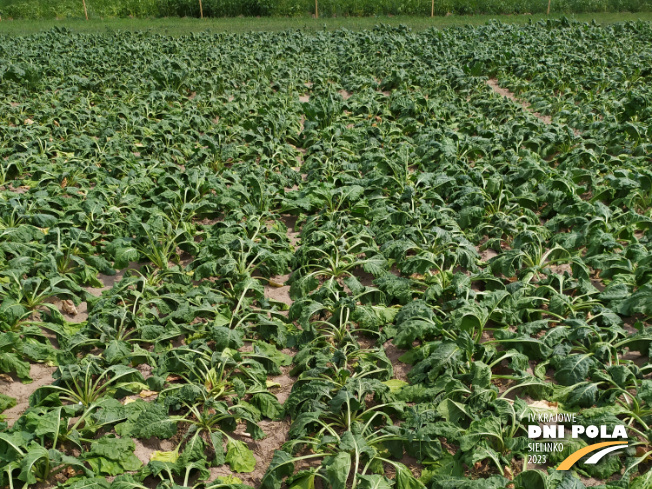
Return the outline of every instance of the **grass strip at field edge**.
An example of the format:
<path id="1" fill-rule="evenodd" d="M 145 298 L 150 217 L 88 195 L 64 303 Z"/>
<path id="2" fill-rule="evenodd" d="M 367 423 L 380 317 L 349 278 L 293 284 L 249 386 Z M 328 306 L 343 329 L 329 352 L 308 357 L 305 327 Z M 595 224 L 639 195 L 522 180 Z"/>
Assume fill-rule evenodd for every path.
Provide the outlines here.
<path id="1" fill-rule="evenodd" d="M 154 34 L 179 36 L 195 32 L 217 32 L 238 33 L 261 31 L 279 31 L 291 29 L 298 29 L 307 31 L 334 30 L 342 28 L 354 30 L 370 29 L 379 24 L 398 26 L 403 25 L 415 30 L 421 30 L 433 27 L 444 28 L 484 24 L 491 20 L 498 20 L 505 23 L 516 24 L 524 24 L 549 19 L 557 19 L 565 16 L 574 20 L 588 22 L 594 20 L 602 25 L 627 21 L 652 21 L 652 12 L 640 12 L 638 13 L 607 13 L 532 15 L 492 15 L 428 17 L 394 16 L 322 18 L 317 19 L 305 17 L 283 18 L 275 17 L 253 18 L 208 18 L 204 19 L 186 18 L 171 18 L 143 19 L 131 18 L 93 19 L 86 21 L 82 19 L 50 20 L 3 20 L 0 24 L 0 36 L 24 36 L 46 31 L 56 27 L 66 28 L 77 33 L 111 34 L 116 31 L 148 31 Z"/>

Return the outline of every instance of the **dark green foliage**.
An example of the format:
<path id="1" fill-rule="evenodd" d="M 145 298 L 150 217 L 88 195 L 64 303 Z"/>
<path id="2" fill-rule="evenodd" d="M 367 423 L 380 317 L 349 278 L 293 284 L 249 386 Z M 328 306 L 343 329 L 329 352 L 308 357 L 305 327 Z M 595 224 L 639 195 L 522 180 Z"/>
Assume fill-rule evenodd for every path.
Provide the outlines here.
<path id="1" fill-rule="evenodd" d="M 652 25 L 640 22 L 602 27 L 563 19 L 516 27 L 496 23 L 445 31 L 382 27 L 367 31 L 198 34 L 177 39 L 145 33 L 76 35 L 60 29 L 30 37 L 4 39 L 0 48 L 0 365 L 3 385 L 28 380 L 35 371 L 41 384 L 18 419 L 0 420 L 0 486 L 52 484 L 68 473 L 67 487 L 107 487 L 106 475 L 118 489 L 201 485 L 243 489 L 237 479 L 267 472 L 252 484 L 266 488 L 312 488 L 317 480 L 332 488 L 529 488 L 582 488 L 578 475 L 597 477 L 612 487 L 648 488 L 650 477 L 646 457 L 652 419 L 651 345 L 652 179 L 650 160 Z M 592 466 L 579 462 L 570 473 L 527 470 L 510 479 L 528 454 L 528 415 L 573 412 L 582 425 L 625 425 L 633 446 Z M 491 92 L 489 76 L 552 118 L 549 124 L 516 103 Z M 258 442 L 271 434 L 279 442 L 269 466 L 259 467 Z M 134 455 L 135 442 L 165 446 L 142 464 Z M 582 436 L 550 460 L 551 469 L 573 450 L 598 441 Z M 263 15 L 263 3 L 243 2 L 238 6 Z M 232 475 L 210 482 L 211 467 Z M 0 395 L 0 410 L 11 409 L 14 399 Z M 341 4 L 324 2 L 324 9 L 340 14 Z"/>

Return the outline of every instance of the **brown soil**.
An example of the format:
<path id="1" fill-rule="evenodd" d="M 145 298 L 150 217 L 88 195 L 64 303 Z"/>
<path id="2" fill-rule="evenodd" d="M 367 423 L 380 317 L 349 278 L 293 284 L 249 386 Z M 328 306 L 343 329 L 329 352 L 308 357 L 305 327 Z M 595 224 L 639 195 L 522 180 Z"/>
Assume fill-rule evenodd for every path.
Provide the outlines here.
<path id="1" fill-rule="evenodd" d="M 303 103 L 306 103 L 310 101 L 310 95 L 305 94 L 300 96 L 299 97 L 299 101 Z"/>
<path id="2" fill-rule="evenodd" d="M 16 406 L 6 410 L 3 414 L 7 419 L 7 421 L 10 427 L 15 422 L 29 406 L 29 396 L 40 387 L 55 382 L 51 375 L 56 371 L 56 367 L 51 367 L 40 364 L 32 364 L 30 367 L 30 376 L 34 381 L 26 385 L 19 380 L 5 376 L 0 379 L 0 392 L 16 399 Z"/>
<path id="3" fill-rule="evenodd" d="M 31 187 L 25 186 L 20 186 L 16 188 L 10 186 L 8 189 L 8 191 L 19 194 L 23 194 L 27 192 L 30 188 Z"/>
<path id="4" fill-rule="evenodd" d="M 408 381 L 407 376 L 409 372 L 412 368 L 412 366 L 399 361 L 399 357 L 403 355 L 407 350 L 400 349 L 396 347 L 390 342 L 386 342 L 383 346 L 385 353 L 391 362 L 393 366 L 394 372 L 394 378 L 407 382 Z"/>
<path id="5" fill-rule="evenodd" d="M 563 275 L 565 271 L 566 272 L 568 272 L 572 277 L 572 273 L 571 264 L 563 264 L 555 265 L 551 265 L 548 267 L 554 274 Z"/>
<path id="6" fill-rule="evenodd" d="M 405 454 L 399 462 L 406 466 L 411 472 L 414 477 L 419 478 L 423 469 L 423 467 L 415 458 Z M 385 475 L 393 479 L 396 474 L 396 470 L 394 466 L 390 464 L 385 464 Z"/>
<path id="7" fill-rule="evenodd" d="M 146 440 L 133 439 L 136 447 L 134 453 L 139 460 L 145 465 L 150 461 L 152 454 L 156 451 L 170 451 L 175 448 L 174 443 L 170 440 L 162 440 L 152 436 L 150 439 Z"/>
<path id="8" fill-rule="evenodd" d="M 522 106 L 522 108 L 530 113 L 546 124 L 552 124 L 552 118 L 549 116 L 540 114 L 529 109 L 530 105 L 528 102 L 522 100 L 517 98 L 515 94 L 510 91 L 499 86 L 497 79 L 489 79 L 486 83 L 494 92 L 502 96 L 506 97 L 512 101 Z"/>
<path id="9" fill-rule="evenodd" d="M 128 269 L 129 270 L 140 270 L 142 265 L 136 262 L 131 262 L 125 269 L 119 270 L 113 275 L 98 274 L 98 279 L 104 286 L 100 288 L 88 287 L 84 287 L 84 290 L 90 294 L 97 297 L 101 296 L 104 291 L 109 290 L 114 287 L 115 284 L 121 281 Z M 78 308 L 83 306 L 82 305 L 78 306 Z"/>
<path id="10" fill-rule="evenodd" d="M 231 471 L 228 465 L 224 465 L 210 469 L 210 481 L 214 480 L 219 476 L 234 476 L 242 480 L 243 484 L 248 484 L 254 487 L 260 487 L 261 481 L 272 459 L 275 450 L 280 448 L 287 440 L 287 436 L 290 425 L 289 419 L 278 421 L 259 421 L 258 426 L 265 432 L 266 436 L 263 440 L 253 440 L 250 436 L 245 433 L 246 429 L 244 426 L 240 426 L 232 436 L 236 439 L 245 442 L 253 452 L 257 463 L 253 472 L 249 473 L 236 473 Z"/>
<path id="11" fill-rule="evenodd" d="M 152 366 L 146 363 L 142 363 L 135 367 L 141 374 L 144 380 L 152 376 L 152 372 L 153 368 Z"/>
<path id="12" fill-rule="evenodd" d="M 204 218 L 200 220 L 195 220 L 194 222 L 199 225 L 208 226 L 213 225 L 224 220 L 223 217 L 218 217 L 220 218 L 215 218 L 211 219 L 207 218 Z"/>
<path id="13" fill-rule="evenodd" d="M 270 388 L 270 392 L 275 395 L 280 403 L 284 404 L 288 397 L 297 378 L 289 375 L 289 371 L 293 368 L 290 366 L 280 367 L 282 374 L 278 376 L 270 377 L 269 380 L 280 385 L 281 386 L 275 386 Z"/>
<path id="14" fill-rule="evenodd" d="M 581 480 L 585 487 L 589 487 L 604 486 L 605 482 L 604 480 L 600 480 L 593 478 L 588 478 L 581 476 L 580 475 L 580 480 Z"/>
<path id="15" fill-rule="evenodd" d="M 352 95 L 351 93 L 345 90 L 339 90 L 338 92 L 344 99 L 345 100 L 349 99 Z"/>
<path id="16" fill-rule="evenodd" d="M 50 330 L 48 329 L 42 328 L 42 334 L 47 338 L 48 338 L 52 345 L 55 349 L 59 349 L 59 341 L 58 343 L 57 335 Z"/>
<path id="17" fill-rule="evenodd" d="M 621 354 L 619 358 L 622 360 L 630 360 L 635 364 L 640 367 L 646 366 L 649 362 L 649 357 L 646 355 L 642 355 L 636 351 L 631 351 L 627 348 L 625 353 Z"/>
<path id="18" fill-rule="evenodd" d="M 631 316 L 624 319 L 623 327 L 627 332 L 631 334 L 635 334 L 639 332 L 635 325 L 637 322 L 641 322 L 645 327 L 650 327 L 645 321 L 645 317 L 641 314 L 635 314 Z"/>
<path id="19" fill-rule="evenodd" d="M 267 298 L 287 304 L 285 305 L 291 306 L 293 302 L 289 294 L 290 286 L 285 284 L 291 275 L 289 273 L 284 275 L 276 276 L 270 278 L 270 283 L 264 286 L 264 294 Z M 283 215 L 281 219 L 287 227 L 287 235 L 291 245 L 292 245 L 295 249 L 299 241 L 299 232 L 297 228 L 297 216 Z M 289 190 L 296 190 L 294 188 Z M 283 285 L 280 287 L 277 285 Z"/>
<path id="20" fill-rule="evenodd" d="M 66 321 L 73 323 L 80 323 L 86 321 L 88 317 L 87 308 L 87 304 L 85 301 L 76 306 L 69 300 L 56 300 L 52 303 L 60 310 Z M 91 289 L 95 291 L 100 289 Z"/>
<path id="21" fill-rule="evenodd" d="M 289 306 L 291 306 L 293 302 L 289 295 L 290 285 L 283 285 L 282 287 L 278 287 L 270 285 L 264 285 L 264 294 L 267 298 L 287 304 Z M 289 278 L 290 274 L 285 275 L 270 277 L 270 280 L 276 284 L 285 284 Z"/>
<path id="22" fill-rule="evenodd" d="M 498 256 L 498 253 L 494 250 L 490 248 L 480 251 L 478 250 L 480 255 L 480 259 L 485 262 L 487 262 L 492 258 Z"/>
<path id="23" fill-rule="evenodd" d="M 601 280 L 597 279 L 591 279 L 591 284 L 595 287 L 601 292 L 604 291 L 605 287 Z"/>
<path id="24" fill-rule="evenodd" d="M 297 226 L 298 217 L 287 214 L 281 216 L 281 219 L 284 223 L 288 229 L 287 235 L 292 246 L 296 246 L 299 241 L 300 230 Z"/>
<path id="25" fill-rule="evenodd" d="M 373 280 L 375 280 L 374 275 L 365 271 L 361 267 L 356 267 L 352 273 L 358 280 L 361 284 L 367 287 L 373 286 Z"/>

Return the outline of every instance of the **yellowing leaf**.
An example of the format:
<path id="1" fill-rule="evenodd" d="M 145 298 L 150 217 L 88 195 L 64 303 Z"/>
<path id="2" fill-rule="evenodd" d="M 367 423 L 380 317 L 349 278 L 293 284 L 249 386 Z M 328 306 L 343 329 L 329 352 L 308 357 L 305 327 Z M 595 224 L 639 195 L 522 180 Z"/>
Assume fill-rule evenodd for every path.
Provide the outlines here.
<path id="1" fill-rule="evenodd" d="M 218 476 L 216 480 L 221 483 L 224 484 L 242 484 L 242 480 L 239 478 L 232 475 L 228 475 L 226 476 Z"/>
<path id="2" fill-rule="evenodd" d="M 236 440 L 230 440 L 227 445 L 226 461 L 234 472 L 248 473 L 253 471 L 256 465 L 256 461 L 252 452 L 244 442 Z"/>
<path id="3" fill-rule="evenodd" d="M 314 473 L 310 473 L 305 476 L 297 479 L 295 481 L 289 489 L 313 489 L 316 487 L 314 482 L 316 477 Z"/>
<path id="4" fill-rule="evenodd" d="M 229 348 L 224 348 L 223 352 L 222 350 L 222 355 L 225 357 L 232 358 L 238 353 L 237 350 L 236 350 Z"/>
<path id="5" fill-rule="evenodd" d="M 173 451 L 154 451 L 150 457 L 150 461 L 167 462 L 171 463 L 175 463 L 179 456 L 178 449 Z"/>
<path id="6" fill-rule="evenodd" d="M 392 393 L 396 393 L 397 392 L 404 387 L 410 384 L 407 382 L 397 379 L 391 379 L 383 382 L 382 383 L 386 385 L 390 388 L 390 392 Z"/>

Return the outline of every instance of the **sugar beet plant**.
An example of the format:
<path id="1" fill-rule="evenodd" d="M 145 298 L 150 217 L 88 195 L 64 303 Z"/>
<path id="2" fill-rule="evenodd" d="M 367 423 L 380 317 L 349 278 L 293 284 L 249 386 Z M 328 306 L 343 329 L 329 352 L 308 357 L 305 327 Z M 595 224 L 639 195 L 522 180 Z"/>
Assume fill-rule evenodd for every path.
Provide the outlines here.
<path id="1" fill-rule="evenodd" d="M 362 32 L 199 34 L 176 39 L 148 33 L 79 35 L 60 29 L 29 37 L 4 39 L 0 48 L 0 360 L 0 486 L 13 488 L 43 485 L 73 488 L 386 489 L 576 489 L 597 484 L 604 489 L 652 488 L 652 373 L 649 362 L 652 343 L 651 78 L 652 26 L 639 22 L 602 27 L 563 19 L 518 27 L 496 23 L 444 31 L 381 27 Z M 629 447 L 590 465 L 581 460 L 567 472 L 553 470 L 569 453 L 602 439 L 571 438 L 543 463 L 532 461 L 527 428 L 531 415 L 574 414 L 581 425 L 626 426 Z M 488 79 L 531 104 L 529 108 L 493 93 Z M 24 397 L 16 383 L 38 380 Z"/>

